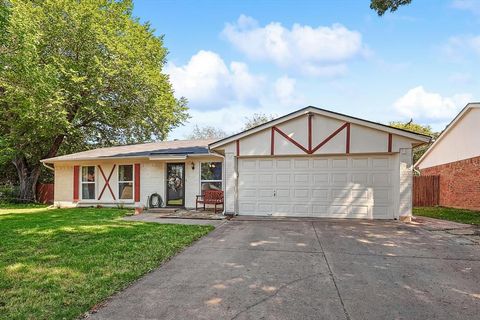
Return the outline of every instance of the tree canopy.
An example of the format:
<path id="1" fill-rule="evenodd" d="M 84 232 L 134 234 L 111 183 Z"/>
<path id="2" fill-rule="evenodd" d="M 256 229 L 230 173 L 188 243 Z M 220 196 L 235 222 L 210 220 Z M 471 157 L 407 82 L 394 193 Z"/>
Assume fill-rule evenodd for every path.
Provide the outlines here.
<path id="1" fill-rule="evenodd" d="M 371 0 L 370 8 L 376 11 L 379 16 L 385 15 L 383 14 L 388 11 L 392 12 L 396 11 L 400 6 L 411 4 L 412 0 Z"/>
<path id="2" fill-rule="evenodd" d="M 397 121 L 388 122 L 390 126 L 411 131 L 422 134 L 427 135 L 435 139 L 438 137 L 439 133 L 432 130 L 431 126 L 418 124 L 413 122 L 413 119 L 407 122 Z M 414 163 L 423 155 L 430 146 L 429 143 L 421 146 L 417 147 L 413 150 L 413 159 Z"/>
<path id="3" fill-rule="evenodd" d="M 220 139 L 225 137 L 229 135 L 226 132 L 221 129 L 217 128 L 213 126 L 208 126 L 200 127 L 196 124 L 191 133 L 186 136 L 187 139 L 194 140 L 216 139 Z"/>
<path id="4" fill-rule="evenodd" d="M 166 62 L 167 51 L 163 45 L 163 37 L 156 36 L 148 23 L 142 24 L 132 14 L 133 6 L 131 0 L 96 0 L 82 1 L 60 0 L 0 0 L 2 7 L 0 11 L 0 137 L 0 159 L 12 160 L 18 171 L 23 197 L 32 198 L 32 191 L 39 175 L 40 159 L 56 156 L 59 151 L 72 151 L 99 146 L 147 141 L 166 138 L 171 129 L 181 124 L 188 117 L 185 99 L 175 99 L 168 76 L 161 71 Z"/>
<path id="5" fill-rule="evenodd" d="M 243 129 L 243 130 L 247 130 L 254 127 L 258 126 L 269 121 L 273 120 L 275 117 L 274 115 L 269 115 L 262 113 L 255 113 L 251 116 L 245 118 L 245 123 Z"/>

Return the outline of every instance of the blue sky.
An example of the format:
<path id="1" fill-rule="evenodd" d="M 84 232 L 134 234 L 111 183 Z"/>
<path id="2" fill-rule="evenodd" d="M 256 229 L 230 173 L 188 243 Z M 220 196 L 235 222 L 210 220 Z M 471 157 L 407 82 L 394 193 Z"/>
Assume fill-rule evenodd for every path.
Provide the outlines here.
<path id="1" fill-rule="evenodd" d="M 414 119 L 416 123 L 429 124 L 436 130 L 441 130 L 467 102 L 479 100 L 478 83 L 480 48 L 480 0 L 413 0 L 412 4 L 379 18 L 369 7 L 370 0 L 274 0 L 174 1 L 136 0 L 134 14 L 144 22 L 149 21 L 159 35 L 163 34 L 169 53 L 165 70 L 170 76 L 176 95 L 188 97 L 191 117 L 188 123 L 172 132 L 169 138 L 183 138 L 196 126 L 212 125 L 232 133 L 240 130 L 246 117 L 258 112 L 280 116 L 306 106 L 311 105 L 379 122 Z"/>

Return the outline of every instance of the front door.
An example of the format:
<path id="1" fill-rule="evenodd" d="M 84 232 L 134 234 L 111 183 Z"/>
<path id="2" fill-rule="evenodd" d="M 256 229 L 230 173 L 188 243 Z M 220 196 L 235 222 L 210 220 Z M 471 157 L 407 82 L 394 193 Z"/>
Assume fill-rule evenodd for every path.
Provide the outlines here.
<path id="1" fill-rule="evenodd" d="M 184 179 L 185 177 L 185 163 L 167 163 L 167 167 L 166 196 L 166 206 L 184 206 L 185 202 L 185 197 L 184 199 L 185 191 Z"/>

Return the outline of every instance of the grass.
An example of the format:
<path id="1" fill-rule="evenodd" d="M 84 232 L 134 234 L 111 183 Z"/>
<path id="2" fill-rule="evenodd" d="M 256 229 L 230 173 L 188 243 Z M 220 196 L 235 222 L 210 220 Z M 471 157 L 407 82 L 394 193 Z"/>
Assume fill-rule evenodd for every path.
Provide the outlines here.
<path id="1" fill-rule="evenodd" d="M 209 226 L 173 225 L 124 221 L 120 218 L 129 211 L 122 209 L 97 209 L 93 208 L 75 209 L 48 209 L 44 206 L 24 205 L 0 205 L 0 319 L 75 319 L 114 293 L 122 289 L 139 277 L 155 268 L 179 251 L 213 229 Z"/>
<path id="2" fill-rule="evenodd" d="M 475 225 L 480 225 L 480 212 L 463 209 L 448 208 L 442 207 L 414 207 L 413 210 L 413 214 L 417 216 L 422 216 L 451 221 L 468 224 Z"/>

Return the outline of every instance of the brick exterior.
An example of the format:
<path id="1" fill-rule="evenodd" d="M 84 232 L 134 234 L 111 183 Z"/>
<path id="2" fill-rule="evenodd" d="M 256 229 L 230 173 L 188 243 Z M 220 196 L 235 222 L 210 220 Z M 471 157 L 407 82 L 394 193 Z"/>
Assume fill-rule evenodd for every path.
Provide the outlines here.
<path id="1" fill-rule="evenodd" d="M 440 175 L 440 197 L 439 195 L 440 206 L 460 208 L 480 210 L 480 156 L 428 168 L 420 170 L 422 175 Z"/>

